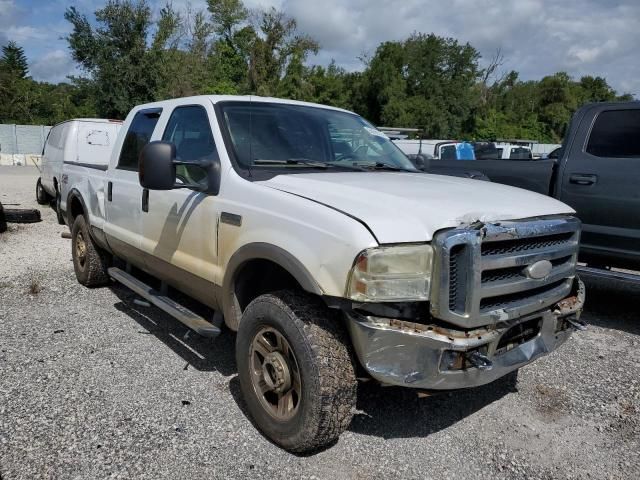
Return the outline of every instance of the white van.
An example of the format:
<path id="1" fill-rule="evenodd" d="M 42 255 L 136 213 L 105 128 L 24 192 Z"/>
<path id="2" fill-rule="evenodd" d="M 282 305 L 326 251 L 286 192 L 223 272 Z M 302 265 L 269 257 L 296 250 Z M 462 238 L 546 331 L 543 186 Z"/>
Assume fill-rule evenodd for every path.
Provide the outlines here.
<path id="1" fill-rule="evenodd" d="M 52 126 L 45 143 L 41 165 L 41 177 L 37 180 L 36 191 L 37 202 L 42 205 L 49 204 L 54 200 L 59 222 L 64 223 L 59 213 L 60 187 L 65 163 L 81 164 L 89 167 L 106 169 L 110 159 L 111 150 L 121 126 L 122 122 L 118 120 L 98 119 L 72 119 Z"/>

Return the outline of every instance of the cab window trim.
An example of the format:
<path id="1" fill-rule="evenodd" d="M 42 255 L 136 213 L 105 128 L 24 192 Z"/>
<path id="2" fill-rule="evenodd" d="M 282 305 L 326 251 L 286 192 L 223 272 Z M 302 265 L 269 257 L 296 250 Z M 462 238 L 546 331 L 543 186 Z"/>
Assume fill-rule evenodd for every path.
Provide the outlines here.
<path id="1" fill-rule="evenodd" d="M 163 112 L 163 108 L 159 107 L 153 107 L 155 108 L 150 108 L 138 110 L 135 114 L 124 136 L 123 143 L 120 149 L 120 153 L 118 159 L 118 163 L 115 168 L 119 170 L 138 172 L 139 170 L 137 163 L 134 167 L 121 165 L 125 144 L 127 137 L 131 130 L 131 128 L 138 115 L 156 115 L 156 121 L 153 129 L 149 138 L 151 139 L 155 131 L 158 126 L 158 122 Z"/>

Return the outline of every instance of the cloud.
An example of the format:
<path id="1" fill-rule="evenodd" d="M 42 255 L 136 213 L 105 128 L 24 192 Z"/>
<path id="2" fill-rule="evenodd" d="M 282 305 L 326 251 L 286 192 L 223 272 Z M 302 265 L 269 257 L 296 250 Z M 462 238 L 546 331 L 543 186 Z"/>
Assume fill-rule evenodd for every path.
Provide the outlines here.
<path id="1" fill-rule="evenodd" d="M 76 68 L 74 63 L 67 51 L 59 49 L 48 52 L 43 56 L 36 59 L 30 66 L 30 73 L 33 78 L 41 80 L 45 79 L 50 82 L 56 83 L 66 81 L 68 75 L 76 73 Z"/>
<path id="2" fill-rule="evenodd" d="M 561 3 L 550 0 L 520 0 L 516 2 L 505 2 L 501 0 L 451 0 L 447 2 L 415 0 L 391 3 L 385 0 L 324 0 L 320 2 L 309 2 L 305 0 L 285 0 L 282 8 L 298 20 L 299 28 L 319 41 L 324 50 L 319 58 L 324 61 L 334 57 L 339 63 L 356 68 L 359 64 L 357 57 L 364 51 L 373 53 L 380 42 L 387 40 L 402 40 L 415 31 L 453 37 L 463 42 L 470 42 L 488 60 L 499 47 L 505 56 L 504 70 L 519 70 L 523 79 L 536 79 L 562 70 L 576 77 L 588 74 L 604 76 L 616 89 L 640 93 L 640 30 L 636 27 L 640 16 L 640 3 L 636 0 L 565 0 Z"/>
<path id="3" fill-rule="evenodd" d="M 363 69 L 363 64 L 358 58 L 364 53 L 372 54 L 382 41 L 406 39 L 413 32 L 434 33 L 470 43 L 479 50 L 486 62 L 499 47 L 505 56 L 504 71 L 517 70 L 521 79 L 536 79 L 562 70 L 575 77 L 589 74 L 604 76 L 615 89 L 640 95 L 640 30 L 637 26 L 640 15 L 640 0 L 519 0 L 515 2 L 500 0 L 405 0 L 398 2 L 383 0 L 245 0 L 245 5 L 250 9 L 276 7 L 297 19 L 300 31 L 308 34 L 320 42 L 322 50 L 309 61 L 327 64 L 333 59 L 348 70 Z M 73 71 L 73 65 L 68 56 L 66 41 L 60 39 L 69 31 L 69 24 L 62 19 L 67 0 L 0 0 L 0 43 L 12 38 L 22 42 L 29 58 L 33 59 L 32 76 L 45 81 L 60 77 L 59 72 L 64 65 Z M 78 7 L 89 16 L 107 0 L 76 0 Z M 174 7 L 180 9 L 190 3 L 194 10 L 206 8 L 205 0 L 173 0 Z M 155 13 L 166 0 L 149 0 Z M 60 66 L 50 65 L 42 67 L 56 58 Z M 23 5 L 30 3 L 28 13 Z"/>
<path id="4" fill-rule="evenodd" d="M 10 26 L 6 31 L 6 37 L 20 44 L 34 40 L 44 40 L 48 39 L 50 35 L 48 31 L 37 28 L 30 26 Z"/>
<path id="5" fill-rule="evenodd" d="M 7 34 L 8 29 L 15 25 L 19 14 L 19 9 L 13 0 L 0 0 L 0 44 L 5 45 L 10 38 Z"/>

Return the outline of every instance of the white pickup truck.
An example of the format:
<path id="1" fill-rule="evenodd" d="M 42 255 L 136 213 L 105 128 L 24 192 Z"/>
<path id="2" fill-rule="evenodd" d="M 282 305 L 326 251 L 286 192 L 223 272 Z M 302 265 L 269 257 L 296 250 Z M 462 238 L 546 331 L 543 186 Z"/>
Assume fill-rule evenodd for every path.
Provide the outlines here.
<path id="1" fill-rule="evenodd" d="M 78 282 L 91 287 L 117 280 L 202 335 L 217 336 L 223 323 L 236 332 L 236 357 L 241 390 L 255 424 L 273 441 L 291 451 L 310 451 L 335 440 L 350 423 L 356 403 L 356 377 L 367 375 L 385 385 L 399 385 L 425 391 L 466 388 L 486 384 L 554 350 L 575 330 L 585 327 L 579 320 L 585 291 L 575 272 L 581 225 L 569 207 L 555 199 L 504 185 L 421 173 L 387 137 L 355 113 L 325 106 L 262 97 L 200 96 L 138 106 L 126 117 L 106 171 L 83 163 L 67 166 L 60 205 L 72 233 L 73 260 Z M 176 301 L 175 289 L 217 311 L 211 318 L 203 318 Z M 141 282 L 139 272 L 156 282 Z"/>

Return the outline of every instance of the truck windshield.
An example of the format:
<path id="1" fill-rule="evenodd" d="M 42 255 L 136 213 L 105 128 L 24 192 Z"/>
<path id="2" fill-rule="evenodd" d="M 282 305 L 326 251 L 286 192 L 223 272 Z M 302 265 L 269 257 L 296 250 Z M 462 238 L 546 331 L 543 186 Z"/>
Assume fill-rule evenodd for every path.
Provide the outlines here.
<path id="1" fill-rule="evenodd" d="M 256 169 L 277 169 L 287 173 L 298 170 L 340 168 L 352 170 L 401 171 L 418 172 L 409 159 L 385 135 L 363 119 L 355 114 L 317 107 L 273 103 L 251 102 L 221 102 L 220 106 L 223 126 L 228 132 L 238 167 L 252 171 Z"/>

